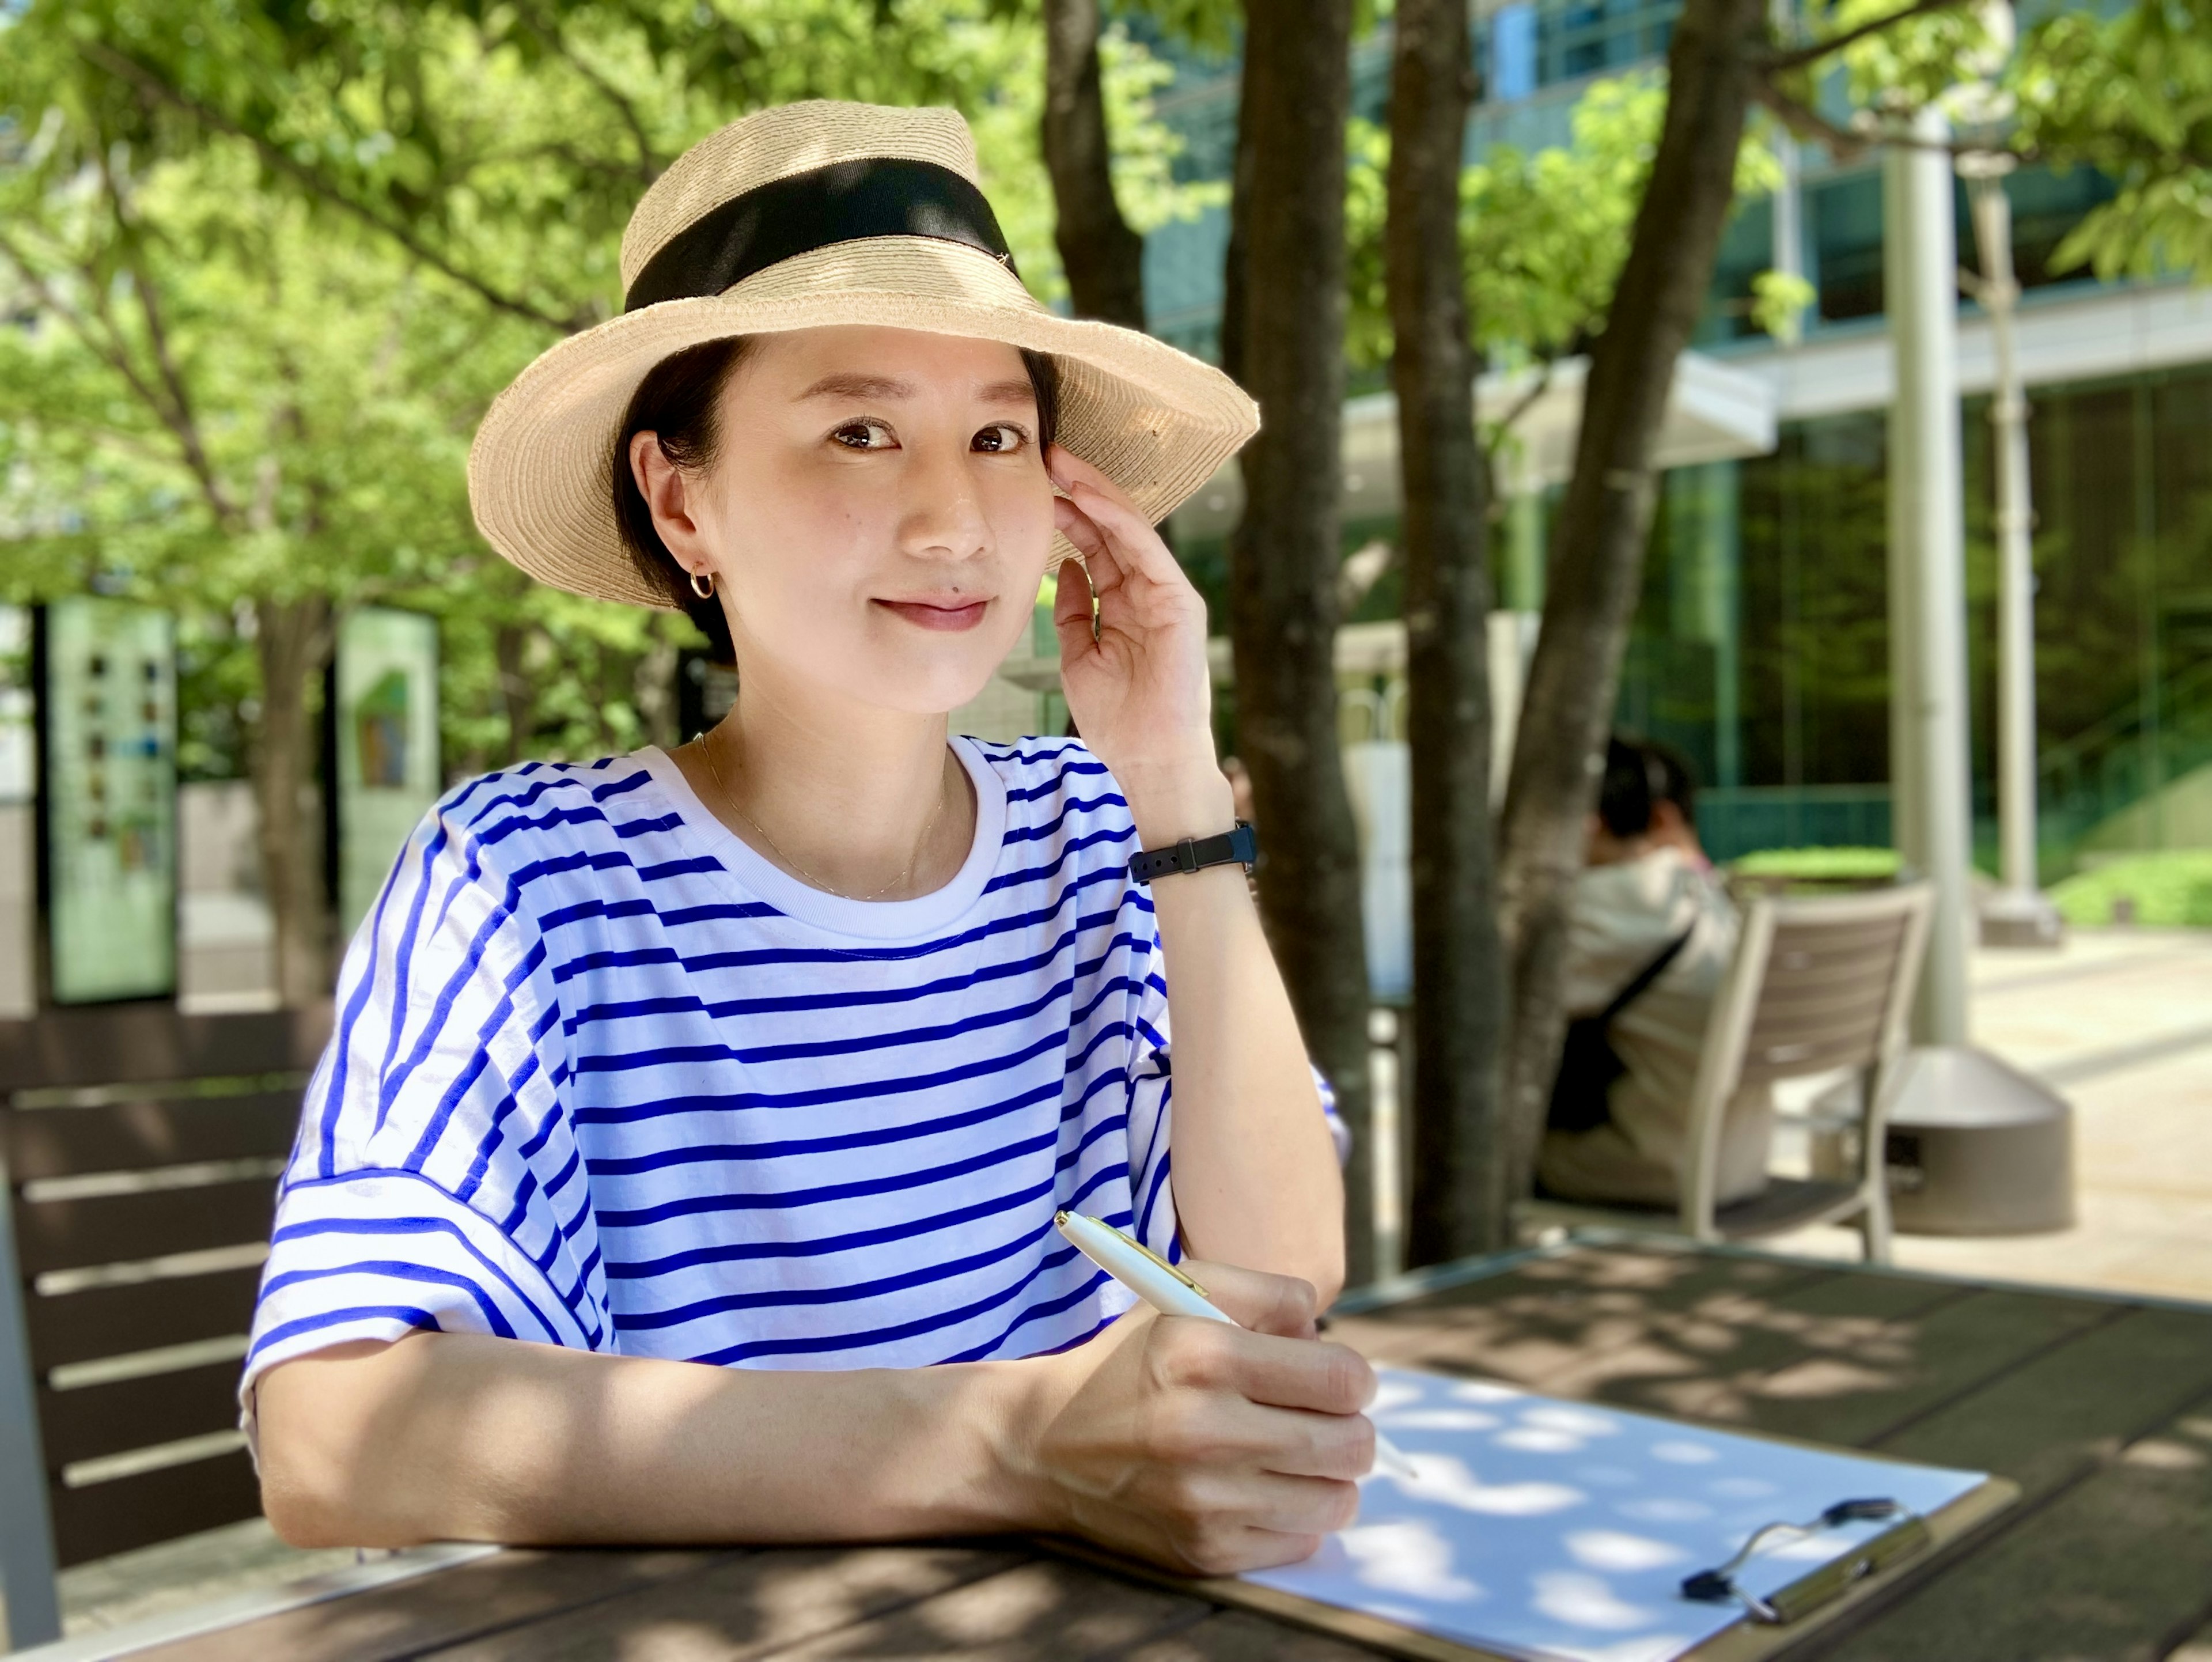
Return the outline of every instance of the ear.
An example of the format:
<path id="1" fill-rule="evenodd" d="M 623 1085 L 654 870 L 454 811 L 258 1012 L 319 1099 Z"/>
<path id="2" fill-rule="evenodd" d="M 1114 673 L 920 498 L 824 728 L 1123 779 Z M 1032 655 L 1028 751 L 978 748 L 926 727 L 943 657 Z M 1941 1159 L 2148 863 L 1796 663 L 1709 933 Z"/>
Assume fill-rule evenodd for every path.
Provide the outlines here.
<path id="1" fill-rule="evenodd" d="M 713 571 L 714 566 L 706 551 L 704 534 L 694 514 L 690 479 L 664 453 L 655 433 L 646 431 L 633 435 L 628 456 L 634 480 L 650 512 L 654 527 L 665 546 L 686 571 L 696 576 Z"/>

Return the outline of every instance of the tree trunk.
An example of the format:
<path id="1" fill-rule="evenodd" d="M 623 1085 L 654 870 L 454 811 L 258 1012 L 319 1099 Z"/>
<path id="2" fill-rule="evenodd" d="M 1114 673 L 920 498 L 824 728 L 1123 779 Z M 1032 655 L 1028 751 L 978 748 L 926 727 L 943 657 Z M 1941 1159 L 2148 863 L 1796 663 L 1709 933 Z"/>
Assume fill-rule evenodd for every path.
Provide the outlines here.
<path id="1" fill-rule="evenodd" d="M 1055 238 L 1076 314 L 1143 330 L 1146 322 L 1142 277 L 1142 238 L 1124 221 L 1115 196 L 1101 82 L 1098 0 L 1045 0 L 1044 18 L 1047 52 L 1046 94 L 1042 124 L 1042 150 L 1052 182 L 1056 213 Z"/>
<path id="2" fill-rule="evenodd" d="M 274 922 L 275 976 L 279 999 L 288 1008 L 328 998 L 331 989 L 328 947 L 329 910 L 325 868 L 323 819 L 311 803 L 317 741 L 309 689 L 319 684 L 334 643 L 329 598 L 318 594 L 286 601 L 256 600 L 256 650 L 262 679 L 261 712 L 254 754 L 253 783 L 259 819 L 259 844 L 265 890 Z"/>
<path id="3" fill-rule="evenodd" d="M 1417 1265 L 1471 1254 L 1495 1245 L 1499 1206 L 1498 1046 L 1504 1008 L 1490 803 L 1491 723 L 1486 620 L 1491 606 L 1482 460 L 1474 429 L 1474 369 L 1459 240 L 1459 182 L 1473 76 L 1467 0 L 1399 0 L 1395 18 L 1385 256 L 1401 456 L 1412 788 L 1413 1011 L 1413 1179 L 1407 1263 Z"/>
<path id="4" fill-rule="evenodd" d="M 1231 615 L 1240 752 L 1249 768 L 1261 837 L 1261 905 L 1310 1054 L 1334 1086 L 1354 1142 L 1346 1178 L 1348 1275 L 1353 1285 L 1373 1275 L 1371 1151 L 1368 1120 L 1368 1005 L 1358 850 L 1339 755 L 1333 648 L 1338 618 L 1340 437 L 1345 311 L 1345 127 L 1349 96 L 1349 0 L 1248 0 L 1240 142 L 1253 158 L 1242 233 L 1251 270 L 1267 275 L 1245 292 L 1244 384 L 1261 405 L 1264 427 L 1242 456 L 1247 501 L 1231 548 Z"/>
<path id="5" fill-rule="evenodd" d="M 509 621 L 499 624 L 494 635 L 494 648 L 499 693 L 508 730 L 506 764 L 510 765 L 526 758 L 534 741 L 536 730 L 535 689 L 526 668 L 526 652 L 534 634 L 534 625 Z"/>
<path id="6" fill-rule="evenodd" d="M 1605 329 L 1592 350 L 1575 464 L 1556 527 L 1541 630 L 1519 728 L 1502 831 L 1502 925 L 1511 971 L 1511 1030 L 1505 1076 L 1510 1142 L 1504 1151 L 1508 1198 L 1527 1193 L 1562 1038 L 1566 910 L 1614 702 L 1626 630 L 1637 602 L 1657 484 L 1652 459 L 1677 360 L 1702 309 L 1732 198 L 1736 157 L 1765 39 L 1765 0 L 1686 0 L 1674 27 L 1665 125 Z"/>

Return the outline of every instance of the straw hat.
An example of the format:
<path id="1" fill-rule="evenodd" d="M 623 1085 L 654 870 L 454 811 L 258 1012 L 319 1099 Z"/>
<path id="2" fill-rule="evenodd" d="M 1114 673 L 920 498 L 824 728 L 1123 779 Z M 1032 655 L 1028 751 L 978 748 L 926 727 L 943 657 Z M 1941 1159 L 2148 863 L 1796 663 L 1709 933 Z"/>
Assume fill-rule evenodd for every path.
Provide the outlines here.
<path id="1" fill-rule="evenodd" d="M 1036 301 L 1018 279 L 977 177 L 973 137 L 957 112 L 809 100 L 765 111 L 732 124 L 686 151 L 645 193 L 622 240 L 624 314 L 547 350 L 495 400 L 472 444 L 467 475 L 477 526 L 503 557 L 543 581 L 596 597 L 665 607 L 671 600 L 639 575 L 617 529 L 611 502 L 611 454 L 630 399 L 650 368 L 672 354 L 713 339 L 833 325 L 883 326 L 993 340 L 1051 355 L 1059 374 L 1058 441 L 1115 480 L 1155 522 L 1188 498 L 1258 429 L 1257 408 L 1226 375 L 1147 335 L 1103 323 L 1061 318 Z"/>

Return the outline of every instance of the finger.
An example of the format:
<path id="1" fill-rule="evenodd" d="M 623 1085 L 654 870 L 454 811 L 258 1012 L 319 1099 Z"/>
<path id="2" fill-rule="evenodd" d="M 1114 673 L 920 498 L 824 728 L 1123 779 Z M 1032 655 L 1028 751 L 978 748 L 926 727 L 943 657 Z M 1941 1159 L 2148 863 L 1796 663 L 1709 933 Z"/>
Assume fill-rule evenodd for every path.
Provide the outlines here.
<path id="1" fill-rule="evenodd" d="M 1161 1385 L 1170 1391 L 1188 1390 L 1232 1393 L 1251 1402 L 1335 1415 L 1356 1415 L 1372 1399 L 1376 1385 L 1371 1367 L 1358 1354 L 1339 1343 L 1249 1332 L 1194 1317 L 1163 1317 L 1155 1325 L 1146 1360 Z"/>
<path id="2" fill-rule="evenodd" d="M 1303 1280 L 1222 1263 L 1191 1259 L 1181 1267 L 1204 1287 L 1212 1301 L 1248 1330 L 1291 1337 L 1313 1338 L 1316 1332 L 1317 1297 L 1314 1287 Z"/>
<path id="3" fill-rule="evenodd" d="M 1366 1474 L 1374 1464 L 1375 1430 L 1364 1415 L 1325 1413 L 1276 1406 L 1218 1395 L 1183 1428 L 1173 1452 L 1189 1461 L 1250 1468 L 1291 1476 L 1349 1482 Z"/>
<path id="4" fill-rule="evenodd" d="M 1283 1534 L 1326 1534 L 1345 1527 L 1356 1519 L 1358 1508 L 1358 1490 L 1350 1481 L 1292 1476 L 1262 1471 L 1197 1472 L 1182 1474 L 1177 1506 L 1212 1534 L 1225 1525 Z"/>
<path id="5" fill-rule="evenodd" d="M 1055 527 L 1083 554 L 1085 569 L 1095 594 L 1104 594 L 1124 580 L 1124 563 L 1117 557 L 1109 540 L 1095 522 L 1068 498 L 1054 498 Z"/>
<path id="6" fill-rule="evenodd" d="M 1182 579 L 1181 570 L 1152 524 L 1118 492 L 1084 477 L 1069 480 L 1067 500 L 1097 527 L 1106 542 L 1131 568 L 1156 581 L 1171 583 Z"/>
<path id="7" fill-rule="evenodd" d="M 1072 575 L 1066 568 L 1075 562 L 1063 562 L 1059 574 L 1053 612 L 1054 624 L 1064 659 L 1077 657 L 1094 643 L 1094 605 L 1087 569 L 1079 563 Z"/>
<path id="8" fill-rule="evenodd" d="M 1070 490 L 1077 482 L 1086 484 L 1119 502 L 1133 514 L 1139 512 L 1125 491 L 1103 471 L 1056 443 L 1048 452 L 1048 473 L 1063 492 Z"/>

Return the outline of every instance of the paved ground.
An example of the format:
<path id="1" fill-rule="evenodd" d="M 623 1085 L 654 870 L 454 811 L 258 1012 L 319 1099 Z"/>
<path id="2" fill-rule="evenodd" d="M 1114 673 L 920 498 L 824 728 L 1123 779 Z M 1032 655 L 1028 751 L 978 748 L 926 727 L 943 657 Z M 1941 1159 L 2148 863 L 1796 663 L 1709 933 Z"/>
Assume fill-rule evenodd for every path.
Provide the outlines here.
<path id="1" fill-rule="evenodd" d="M 2059 950 L 1978 951 L 1972 965 L 1973 1040 L 2058 1087 L 2075 1106 L 2078 1221 L 2073 1229 L 2039 1236 L 1973 1239 L 1899 1236 L 1895 1260 L 1908 1267 L 1964 1275 L 2212 1300 L 2212 931 L 2106 930 L 2075 932 Z M 1822 1229 L 1771 1243 L 1792 1251 L 1856 1254 L 1856 1235 Z"/>
<path id="2" fill-rule="evenodd" d="M 2076 1105 L 2079 1221 L 2073 1229 L 2045 1236 L 1978 1239 L 1899 1237 L 1895 1257 L 1905 1266 L 1972 1275 L 2212 1300 L 2212 931 L 2080 931 L 2057 950 L 1978 953 L 1972 966 L 1974 1038 L 2013 1063 L 2060 1087 Z M 354 1560 L 352 1552 L 297 1552 L 281 1544 L 258 1520 L 66 1572 L 62 1588 L 70 1632 L 106 1627 L 255 1586 L 299 1579 Z M 1828 1256 L 1856 1256 L 1856 1235 L 1827 1229 L 1775 1242 L 1784 1250 Z"/>

